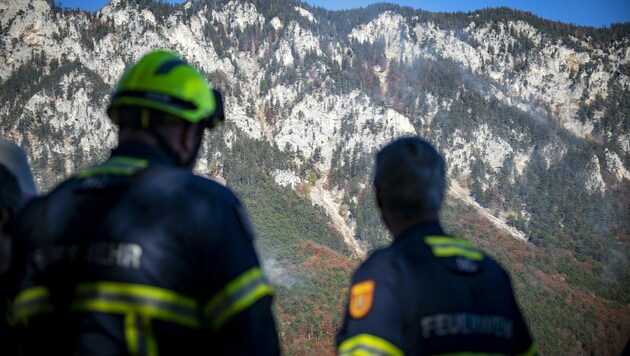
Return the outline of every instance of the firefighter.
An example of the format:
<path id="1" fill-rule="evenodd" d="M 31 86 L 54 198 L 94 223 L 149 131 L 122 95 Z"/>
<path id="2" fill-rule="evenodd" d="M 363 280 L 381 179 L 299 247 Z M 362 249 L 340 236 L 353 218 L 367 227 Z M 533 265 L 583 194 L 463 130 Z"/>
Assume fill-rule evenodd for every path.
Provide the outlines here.
<path id="1" fill-rule="evenodd" d="M 13 274 L 9 270 L 12 259 L 12 238 L 11 229 L 16 216 L 25 204 L 37 194 L 32 174 L 25 152 L 13 142 L 0 138 L 0 307 L 1 311 L 0 326 L 0 346 L 4 354 L 11 355 L 18 352 L 13 329 L 9 325 L 10 297 L 9 291 L 15 282 L 12 278 Z"/>
<path id="2" fill-rule="evenodd" d="M 11 248 L 10 229 L 12 222 L 19 211 L 25 204 L 36 195 L 36 190 L 31 170 L 26 155 L 22 149 L 14 143 L 0 137 L 0 275 L 6 272 L 9 267 L 11 259 L 10 252 Z"/>
<path id="3" fill-rule="evenodd" d="M 106 161 L 75 175 L 44 197 L 31 203 L 19 221 L 18 236 L 23 242 L 22 276 L 13 305 L 13 322 L 22 333 L 24 354 L 102 355 L 279 354 L 279 348 L 274 319 L 271 312 L 272 290 L 261 268 L 253 246 L 253 233 L 242 205 L 229 189 L 213 181 L 195 175 L 191 172 L 205 132 L 224 121 L 222 96 L 210 87 L 200 72 L 171 52 L 159 50 L 147 54 L 125 72 L 113 91 L 107 114 L 119 128 L 119 143 Z"/>
<path id="4" fill-rule="evenodd" d="M 536 350 L 513 294 L 509 277 L 499 265 L 468 241 L 446 235 L 439 222 L 439 213 L 446 187 L 445 164 L 442 158 L 430 144 L 416 136 L 393 141 L 377 154 L 374 182 L 376 199 L 383 221 L 394 237 L 391 245 L 375 252 L 358 268 L 353 277 L 345 320 L 337 339 L 339 355 L 403 355 L 460 354 L 534 354 Z"/>

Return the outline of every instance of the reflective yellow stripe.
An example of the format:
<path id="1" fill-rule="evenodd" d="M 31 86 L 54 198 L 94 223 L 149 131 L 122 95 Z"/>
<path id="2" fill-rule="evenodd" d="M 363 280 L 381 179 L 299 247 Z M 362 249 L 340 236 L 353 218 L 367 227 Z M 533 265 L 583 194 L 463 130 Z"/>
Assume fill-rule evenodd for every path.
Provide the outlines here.
<path id="1" fill-rule="evenodd" d="M 475 247 L 472 243 L 466 240 L 460 239 L 444 236 L 425 236 L 425 242 L 431 246 L 436 245 L 442 245 L 446 244 L 451 245 L 455 245 L 465 247 Z"/>
<path id="2" fill-rule="evenodd" d="M 105 281 L 82 284 L 77 287 L 77 295 L 96 293 L 105 293 L 115 295 L 130 296 L 142 298 L 148 298 L 158 300 L 162 302 L 176 304 L 186 308 L 197 309 L 197 302 L 191 297 L 185 296 L 171 290 L 153 286 L 115 282 Z"/>
<path id="3" fill-rule="evenodd" d="M 156 339 L 153 332 L 153 329 L 150 318 L 144 317 L 143 320 L 144 331 L 146 348 L 146 352 L 148 356 L 157 356 L 158 354 L 157 340 Z"/>
<path id="4" fill-rule="evenodd" d="M 42 286 L 35 286 L 24 290 L 18 294 L 15 300 L 16 305 L 27 303 L 33 300 L 40 298 L 49 296 L 49 292 L 47 288 Z"/>
<path id="5" fill-rule="evenodd" d="M 72 304 L 71 309 L 75 311 L 113 313 L 117 314 L 138 313 L 157 319 L 174 323 L 193 328 L 201 326 L 199 320 L 173 312 L 158 307 L 128 302 L 112 301 L 107 300 L 91 299 L 92 300 L 77 301 Z"/>
<path id="6" fill-rule="evenodd" d="M 142 167 L 146 167 L 148 163 L 145 159 L 136 158 L 132 157 L 124 156 L 115 156 L 110 158 L 107 162 L 112 162 L 118 164 L 123 164 L 133 166 Z"/>
<path id="7" fill-rule="evenodd" d="M 35 286 L 24 290 L 18 294 L 14 302 L 13 313 L 13 321 L 20 322 L 24 322 L 29 318 L 39 314 L 52 312 L 54 309 L 49 299 L 50 295 L 49 290 L 42 286 Z"/>
<path id="8" fill-rule="evenodd" d="M 265 296 L 272 295 L 273 290 L 266 280 L 262 271 L 259 267 L 254 267 L 240 275 L 229 283 L 219 292 L 208 301 L 203 310 L 204 316 L 209 319 L 212 326 L 215 330 L 220 328 L 226 322 L 235 315 L 246 309 Z"/>
<path id="9" fill-rule="evenodd" d="M 448 257 L 461 256 L 473 260 L 480 261 L 484 259 L 483 253 L 474 246 L 471 242 L 464 240 L 443 236 L 425 236 L 425 241 L 430 247 L 434 255 L 438 257 Z"/>
<path id="10" fill-rule="evenodd" d="M 157 287 L 114 282 L 96 282 L 77 286 L 75 299 L 71 305 L 71 309 L 77 311 L 92 311 L 122 314 L 133 313 L 175 323 L 189 327 L 199 327 L 201 323 L 198 314 L 198 305 L 195 299 L 180 294 L 173 291 Z M 14 320 L 23 321 L 38 314 L 53 311 L 53 307 L 49 300 L 49 290 L 42 286 L 36 286 L 25 290 L 18 294 L 14 303 Z"/>
<path id="11" fill-rule="evenodd" d="M 528 350 L 522 353 L 519 353 L 518 356 L 533 356 L 538 354 L 537 349 L 537 347 L 535 343 L 532 343 L 532 344 Z"/>
<path id="12" fill-rule="evenodd" d="M 84 171 L 77 174 L 77 178 L 85 178 L 97 175 L 104 175 L 108 174 L 115 175 L 131 175 L 139 170 L 134 167 L 97 167 L 88 171 Z"/>
<path id="13" fill-rule="evenodd" d="M 55 311 L 52 305 L 48 303 L 45 304 L 40 304 L 22 308 L 16 309 L 13 316 L 14 322 L 24 322 L 28 319 L 32 317 L 40 314 L 49 313 Z"/>
<path id="14" fill-rule="evenodd" d="M 124 320 L 125 330 L 125 337 L 129 354 L 133 356 L 138 355 L 138 348 L 139 350 L 138 341 L 138 330 L 136 320 L 138 315 L 134 313 L 127 313 Z"/>
<path id="15" fill-rule="evenodd" d="M 465 257 L 469 259 L 478 261 L 483 260 L 484 257 L 482 253 L 478 251 L 473 251 L 454 246 L 447 246 L 445 247 L 432 247 L 433 254 L 438 257 L 447 257 L 460 256 Z"/>
<path id="16" fill-rule="evenodd" d="M 115 282 L 104 281 L 100 282 L 82 284 L 76 288 L 75 300 L 71 303 L 71 310 L 82 312 L 100 312 L 120 314 L 124 315 L 124 332 L 129 355 L 138 355 L 141 351 L 140 345 L 144 345 L 147 356 L 158 356 L 158 344 L 153 333 L 152 320 L 157 319 L 189 327 L 199 327 L 201 322 L 198 316 L 198 305 L 195 299 L 170 290 L 157 287 Z M 19 321 L 44 312 L 53 311 L 52 306 L 49 301 L 50 293 L 44 286 L 35 286 L 21 292 L 15 299 L 14 318 Z M 137 318 L 143 318 L 140 326 Z"/>
<path id="17" fill-rule="evenodd" d="M 140 315 L 133 313 L 127 313 L 125 316 L 125 338 L 127 343 L 128 353 L 133 356 L 140 355 L 141 353 L 140 344 L 144 345 L 144 353 L 149 356 L 157 356 L 158 352 L 157 341 L 153 333 L 153 329 L 150 317 Z M 142 324 L 138 326 L 138 319 L 141 317 Z"/>
<path id="18" fill-rule="evenodd" d="M 390 342 L 382 338 L 368 334 L 359 334 L 346 340 L 339 345 L 338 352 L 340 356 L 360 355 L 389 356 L 394 356 L 403 355 L 403 351 Z"/>
<path id="19" fill-rule="evenodd" d="M 151 286 L 114 282 L 105 281 L 85 284 L 77 287 L 76 299 L 70 308 L 77 311 L 89 311 L 124 314 L 133 313 L 182 325 L 189 327 L 199 327 L 201 323 L 198 314 L 198 304 L 193 298 L 162 288 Z"/>
<path id="20" fill-rule="evenodd" d="M 100 165 L 94 167 L 81 172 L 76 175 L 77 178 L 87 178 L 96 175 L 112 174 L 113 175 L 131 175 L 141 169 L 148 167 L 149 163 L 147 160 L 121 156 L 114 156 Z"/>

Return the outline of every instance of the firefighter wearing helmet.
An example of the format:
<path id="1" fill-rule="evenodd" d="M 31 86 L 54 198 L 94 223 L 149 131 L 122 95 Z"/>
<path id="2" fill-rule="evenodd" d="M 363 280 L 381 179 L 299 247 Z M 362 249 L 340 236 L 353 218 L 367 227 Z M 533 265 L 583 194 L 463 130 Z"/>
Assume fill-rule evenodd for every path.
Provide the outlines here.
<path id="1" fill-rule="evenodd" d="M 79 173 L 27 207 L 18 224 L 16 240 L 21 240 L 17 268 L 20 282 L 16 284 L 12 320 L 24 341 L 22 347 L 25 354 L 45 354 L 53 344 L 57 354 L 121 355 L 196 354 L 279 354 L 279 348 L 274 320 L 271 312 L 272 290 L 260 266 L 253 244 L 254 236 L 241 203 L 227 187 L 191 173 L 205 132 L 224 121 L 222 96 L 210 87 L 202 74 L 175 54 L 164 51 L 153 51 L 144 56 L 124 73 L 113 92 L 107 114 L 119 128 L 119 143 L 106 161 Z"/>

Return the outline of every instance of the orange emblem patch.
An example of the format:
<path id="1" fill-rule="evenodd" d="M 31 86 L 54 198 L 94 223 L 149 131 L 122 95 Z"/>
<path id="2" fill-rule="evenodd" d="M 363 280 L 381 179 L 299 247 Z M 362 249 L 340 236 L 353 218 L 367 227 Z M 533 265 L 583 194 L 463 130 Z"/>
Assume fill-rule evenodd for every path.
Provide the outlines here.
<path id="1" fill-rule="evenodd" d="M 351 288 L 350 294 L 349 311 L 350 316 L 355 319 L 359 319 L 365 317 L 370 310 L 372 306 L 375 284 L 374 280 L 369 280 L 354 284 Z"/>

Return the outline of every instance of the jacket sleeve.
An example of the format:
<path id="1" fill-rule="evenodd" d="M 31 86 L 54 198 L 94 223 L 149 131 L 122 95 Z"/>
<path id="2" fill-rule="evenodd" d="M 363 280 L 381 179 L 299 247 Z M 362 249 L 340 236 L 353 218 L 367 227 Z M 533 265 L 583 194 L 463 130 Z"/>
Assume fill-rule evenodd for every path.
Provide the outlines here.
<path id="1" fill-rule="evenodd" d="M 260 266 L 253 244 L 253 233 L 243 207 L 238 200 L 229 193 L 227 199 L 210 205 L 208 212 L 212 217 L 206 219 L 202 226 L 211 237 L 202 239 L 199 255 L 201 274 L 202 315 L 209 328 L 213 330 L 223 348 L 219 350 L 213 349 L 218 354 L 257 354 L 266 355 L 279 353 L 278 337 L 271 309 L 273 291 Z"/>
<path id="2" fill-rule="evenodd" d="M 355 274 L 349 292 L 348 305 L 343 326 L 337 338 L 338 355 L 403 355 L 403 313 L 400 295 L 396 288 L 398 276 L 393 264 L 389 263 L 386 251 L 378 251 L 369 258 L 359 269 Z"/>

